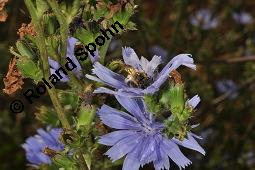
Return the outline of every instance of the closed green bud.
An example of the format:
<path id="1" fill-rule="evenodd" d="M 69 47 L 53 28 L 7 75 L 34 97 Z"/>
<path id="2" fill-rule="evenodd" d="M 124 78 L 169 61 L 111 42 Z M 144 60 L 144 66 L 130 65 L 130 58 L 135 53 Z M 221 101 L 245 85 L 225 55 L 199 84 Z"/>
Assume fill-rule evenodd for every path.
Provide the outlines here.
<path id="1" fill-rule="evenodd" d="M 55 35 L 56 32 L 59 27 L 59 26 L 56 16 L 52 13 L 48 13 L 44 14 L 42 18 L 43 18 L 43 21 L 45 29 L 46 34 L 51 35 Z"/>
<path id="2" fill-rule="evenodd" d="M 178 117 L 178 119 L 181 115 L 185 106 L 184 97 L 184 88 L 183 84 L 177 84 L 175 85 L 170 87 L 170 89 L 163 94 L 160 100 L 161 103 L 171 110 L 172 114 Z"/>
<path id="3" fill-rule="evenodd" d="M 63 153 L 60 153 L 56 155 L 52 158 L 53 163 L 67 170 L 75 170 L 77 169 L 74 162 L 70 159 L 69 159 L 67 155 Z"/>
<path id="4" fill-rule="evenodd" d="M 78 118 L 77 127 L 78 129 L 81 126 L 89 126 L 92 122 L 94 118 L 96 112 L 96 108 L 93 106 L 88 105 L 84 106 L 82 105 L 80 109 Z"/>
<path id="5" fill-rule="evenodd" d="M 31 59 L 37 58 L 36 57 L 36 55 L 32 49 L 27 45 L 23 42 L 22 41 L 18 41 L 16 42 L 16 46 L 18 50 L 18 52 L 19 52 L 21 56 L 27 57 Z"/>
<path id="6" fill-rule="evenodd" d="M 56 114 L 53 110 L 54 109 L 44 106 L 40 106 L 37 112 L 35 113 L 36 119 L 43 123 L 47 125 L 57 126 L 58 122 L 59 122 L 58 118 Z"/>
<path id="7" fill-rule="evenodd" d="M 123 25 L 126 25 L 128 22 L 130 18 L 134 13 L 134 8 L 136 8 L 132 5 L 128 3 L 128 5 L 127 3 L 124 10 L 120 11 L 113 16 L 113 21 L 115 22 L 117 21 Z"/>
<path id="8" fill-rule="evenodd" d="M 23 58 L 19 58 L 17 62 L 17 66 L 18 68 L 21 72 L 23 77 L 27 78 L 31 78 L 32 79 L 36 82 L 42 81 L 41 80 L 43 77 L 42 71 L 39 68 L 34 62 L 31 58 L 25 57 L 21 57 Z"/>
<path id="9" fill-rule="evenodd" d="M 60 36 L 57 36 L 53 35 L 48 37 L 44 40 L 46 40 L 46 44 L 48 53 L 49 56 L 55 60 L 58 60 L 58 50 L 60 42 Z"/>
<path id="10" fill-rule="evenodd" d="M 163 106 L 159 103 L 157 101 L 154 96 L 150 95 L 145 95 L 144 98 L 144 100 L 147 106 L 148 111 L 152 113 L 156 113 L 154 114 L 160 113 L 160 111 L 162 111 Z"/>
<path id="11" fill-rule="evenodd" d="M 40 0 L 36 0 L 36 11 L 39 18 L 49 9 L 48 3 L 46 1 Z"/>

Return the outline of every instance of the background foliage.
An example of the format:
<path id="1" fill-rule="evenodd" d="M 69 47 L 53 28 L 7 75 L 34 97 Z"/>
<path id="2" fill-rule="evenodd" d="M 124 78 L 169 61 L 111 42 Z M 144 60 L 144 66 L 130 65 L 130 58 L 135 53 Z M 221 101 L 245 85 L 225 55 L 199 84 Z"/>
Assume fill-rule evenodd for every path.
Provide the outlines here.
<path id="1" fill-rule="evenodd" d="M 112 58 L 121 56 L 121 46 L 130 46 L 134 48 L 138 54 L 151 58 L 156 53 L 165 57 L 165 61 L 170 60 L 172 56 L 181 53 L 191 53 L 198 65 L 198 70 L 195 72 L 185 72 L 184 79 L 190 96 L 198 93 L 201 97 L 202 101 L 193 122 L 200 122 L 200 126 L 195 130 L 205 139 L 200 142 L 207 152 L 205 158 L 193 152 L 189 156 L 194 164 L 186 169 L 219 169 L 255 169 L 255 134 L 253 130 L 255 127 L 255 95 L 254 91 L 255 85 L 255 23 L 255 2 L 251 0 L 230 0 L 226 1 L 216 0 L 207 0 L 203 1 L 193 0 L 188 1 L 184 0 L 175 0 L 171 1 L 159 0 L 151 0 L 143 1 L 135 1 L 138 6 L 137 13 L 130 19 L 137 24 L 137 31 L 130 31 L 114 38 L 110 46 L 107 56 Z M 9 111 L 9 102 L 15 98 L 14 96 L 9 97 L 1 92 L 0 99 L 0 169 L 29 169 L 26 165 L 24 152 L 20 145 L 29 136 L 34 134 L 37 128 L 43 126 L 35 118 L 36 108 L 43 104 L 52 105 L 47 95 L 46 95 L 35 103 L 26 108 L 26 112 L 19 114 L 14 114 Z M 9 46 L 13 45 L 18 37 L 17 32 L 22 23 L 26 23 L 30 20 L 23 1 L 15 1 L 11 0 L 6 7 L 6 10 L 9 15 L 6 22 L 0 23 L 0 52 L 1 56 L 0 77 L 3 78 L 7 71 L 9 61 L 11 56 L 8 50 Z M 212 12 L 212 16 L 218 18 L 219 22 L 217 27 L 205 30 L 200 27 L 193 26 L 190 21 L 190 17 L 194 16 L 199 9 L 208 9 Z M 232 16 L 233 13 L 244 11 L 248 13 L 253 17 L 253 22 L 246 24 L 241 24 L 235 21 Z M 32 86 L 32 82 L 26 80 L 23 88 L 26 89 Z M 1 89 L 5 88 L 1 80 Z M 151 167 L 147 166 L 143 169 L 148 169 Z M 21 94 L 17 93 L 16 96 Z"/>

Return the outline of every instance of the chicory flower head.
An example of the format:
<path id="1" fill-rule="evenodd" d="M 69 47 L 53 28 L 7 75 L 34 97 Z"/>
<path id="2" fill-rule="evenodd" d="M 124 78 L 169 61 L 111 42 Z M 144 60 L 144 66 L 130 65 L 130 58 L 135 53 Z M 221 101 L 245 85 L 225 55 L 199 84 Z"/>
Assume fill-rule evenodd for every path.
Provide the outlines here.
<path id="1" fill-rule="evenodd" d="M 178 145 L 197 151 L 204 155 L 205 152 L 194 138 L 201 138 L 188 131 L 187 137 L 182 141 L 175 138 L 169 139 L 163 134 L 164 124 L 158 122 L 153 119 L 152 114 L 148 112 L 142 99 L 138 98 L 129 98 L 121 96 L 115 96 L 118 101 L 129 113 L 117 110 L 106 105 L 102 106 L 98 113 L 104 124 L 112 128 L 118 129 L 118 130 L 100 137 L 99 143 L 109 146 L 112 146 L 105 154 L 109 156 L 113 162 L 127 155 L 126 156 L 122 170 L 138 170 L 140 166 L 153 162 L 154 166 L 156 170 L 169 169 L 170 166 L 169 157 L 178 165 L 180 169 L 188 166 L 192 162 L 186 157 L 185 157 L 179 148 Z M 198 97 L 189 102 L 191 105 L 196 106 Z"/>
<path id="2" fill-rule="evenodd" d="M 239 13 L 233 13 L 232 16 L 235 21 L 242 25 L 251 24 L 253 22 L 253 18 L 252 17 L 249 13 L 245 12 L 241 12 Z"/>
<path id="3" fill-rule="evenodd" d="M 105 67 L 98 62 L 95 62 L 93 71 L 92 73 L 98 77 L 86 74 L 86 78 L 108 85 L 116 90 L 113 90 L 103 87 L 98 88 L 93 92 L 98 93 L 104 93 L 115 94 L 123 96 L 137 97 L 142 96 L 146 94 L 152 94 L 159 90 L 160 86 L 166 81 L 169 76 L 170 72 L 176 69 L 182 65 L 186 66 L 192 69 L 196 69 L 196 66 L 193 64 L 194 62 L 190 54 L 182 54 L 178 55 L 171 60 L 159 73 L 156 70 L 159 64 L 161 64 L 161 56 L 154 56 L 151 61 L 149 61 L 143 57 L 139 60 L 138 56 L 132 48 L 128 47 L 129 48 L 123 48 L 122 51 L 123 59 L 127 67 L 127 71 L 128 73 L 127 77 L 116 73 Z"/>
<path id="4" fill-rule="evenodd" d="M 78 41 L 78 40 L 72 37 L 69 37 L 67 41 L 67 50 L 66 57 L 69 57 L 72 61 L 77 67 L 73 69 L 73 72 L 79 79 L 82 75 L 81 69 L 82 71 L 82 69 L 80 64 L 76 58 L 74 54 L 75 45 Z M 50 73 L 53 74 L 54 74 L 56 70 L 58 70 L 61 66 L 58 62 L 54 60 L 49 57 L 48 60 L 49 64 L 51 68 L 50 69 Z M 62 72 L 63 78 L 62 77 L 61 82 L 65 82 L 69 81 L 69 77 L 63 73 Z"/>
<path id="5" fill-rule="evenodd" d="M 67 50 L 66 57 L 69 57 L 76 66 L 72 71 L 78 78 L 81 78 L 83 76 L 82 73 L 82 69 L 80 64 L 75 55 L 75 46 L 78 42 L 77 38 L 69 37 L 67 41 Z M 58 62 L 54 60 L 49 57 L 48 56 L 48 61 L 51 68 L 50 69 L 50 73 L 53 74 L 54 74 L 56 70 L 58 70 L 61 66 Z M 88 54 L 90 59 L 92 63 L 99 61 L 99 53 L 98 48 L 94 53 L 94 55 Z M 64 77 L 61 80 L 61 82 L 65 82 L 69 81 L 69 77 L 63 73 L 60 74 Z"/>
<path id="6" fill-rule="evenodd" d="M 36 167 L 42 164 L 50 164 L 51 162 L 51 160 L 49 156 L 44 153 L 44 151 L 47 147 L 48 148 L 55 151 L 62 151 L 64 148 L 64 144 L 60 143 L 59 138 L 60 135 L 62 131 L 62 129 L 58 128 L 53 128 L 52 130 L 46 131 L 42 129 L 39 129 L 37 130 L 38 134 L 34 136 L 28 138 L 24 144 L 22 144 L 22 146 L 25 150 L 26 152 L 26 156 L 27 160 L 31 163 L 31 165 Z"/>
<path id="7" fill-rule="evenodd" d="M 190 22 L 193 26 L 200 27 L 204 30 L 207 30 L 212 29 L 217 27 L 219 23 L 219 19 L 217 17 L 213 17 L 213 15 L 211 11 L 207 9 L 201 9 L 199 10 L 195 13 L 196 14 L 190 17 Z"/>

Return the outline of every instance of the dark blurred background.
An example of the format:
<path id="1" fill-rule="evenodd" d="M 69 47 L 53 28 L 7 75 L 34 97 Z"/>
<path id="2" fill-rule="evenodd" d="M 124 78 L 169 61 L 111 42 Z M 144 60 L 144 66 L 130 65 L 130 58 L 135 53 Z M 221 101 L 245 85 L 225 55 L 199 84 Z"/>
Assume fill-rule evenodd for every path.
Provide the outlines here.
<path id="1" fill-rule="evenodd" d="M 182 149 L 187 156 L 192 160 L 193 164 L 186 169 L 201 170 L 222 170 L 228 169 L 233 170 L 247 169 L 251 170 L 255 169 L 255 85 L 255 0 L 203 0 L 149 0 L 143 1 L 135 1 L 139 6 L 136 14 L 132 19 L 137 25 L 137 31 L 130 31 L 114 39 L 110 46 L 108 55 L 114 57 L 121 57 L 121 46 L 132 46 L 138 54 L 150 58 L 155 54 L 160 55 L 167 61 L 179 53 L 188 53 L 192 54 L 198 67 L 197 71 L 191 71 L 187 69 L 180 69 L 186 84 L 187 91 L 189 96 L 199 94 L 202 100 L 193 119 L 194 123 L 201 123 L 194 131 L 205 139 L 200 142 L 207 152 L 205 158 L 197 153 Z M 28 136 L 33 135 L 36 129 L 41 126 L 35 117 L 36 106 L 43 104 L 50 104 L 47 97 L 41 99 L 33 105 L 27 105 L 25 113 L 17 114 L 11 113 L 9 109 L 9 102 L 21 95 L 21 91 L 12 96 L 1 93 L 0 98 L 0 169 L 6 170 L 11 169 L 28 169 L 24 152 L 20 146 Z M 2 80 L 8 69 L 8 64 L 11 56 L 8 50 L 15 42 L 18 37 L 17 32 L 22 23 L 30 23 L 29 18 L 23 1 L 10 0 L 5 8 L 8 14 L 6 22 L 0 22 L 0 76 Z M 27 79 L 22 89 L 26 89 L 32 85 Z M 4 88 L 3 80 L 0 88 Z M 172 163 L 172 169 L 177 168 Z"/>

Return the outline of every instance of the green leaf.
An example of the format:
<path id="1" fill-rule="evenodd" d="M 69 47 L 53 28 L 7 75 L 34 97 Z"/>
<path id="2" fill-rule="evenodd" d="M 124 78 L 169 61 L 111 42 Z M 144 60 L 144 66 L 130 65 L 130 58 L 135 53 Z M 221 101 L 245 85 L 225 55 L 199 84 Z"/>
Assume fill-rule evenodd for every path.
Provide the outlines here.
<path id="1" fill-rule="evenodd" d="M 90 154 L 83 154 L 83 157 L 89 170 L 91 170 L 91 165 L 92 161 L 91 156 Z"/>
<path id="2" fill-rule="evenodd" d="M 134 11 L 132 5 L 128 4 L 127 4 L 125 9 L 124 11 L 120 11 L 116 14 L 113 16 L 113 18 L 114 22 L 119 21 L 122 25 L 126 25 L 128 22 L 130 17 L 133 15 Z"/>

